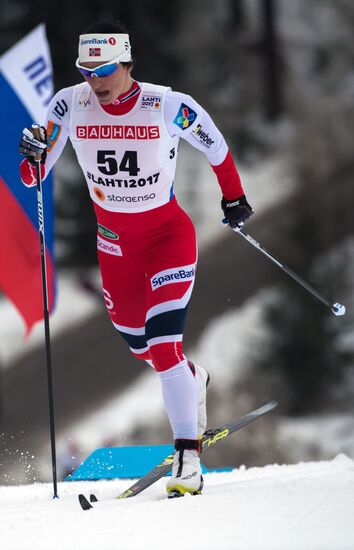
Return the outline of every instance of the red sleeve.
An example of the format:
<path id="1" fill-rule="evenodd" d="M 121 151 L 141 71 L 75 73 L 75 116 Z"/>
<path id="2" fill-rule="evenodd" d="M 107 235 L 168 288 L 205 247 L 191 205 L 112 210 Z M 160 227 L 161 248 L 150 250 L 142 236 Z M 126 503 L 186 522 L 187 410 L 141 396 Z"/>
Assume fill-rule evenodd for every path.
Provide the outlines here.
<path id="1" fill-rule="evenodd" d="M 213 170 L 217 177 L 224 198 L 228 200 L 232 200 L 241 197 L 244 193 L 239 175 L 230 151 L 228 151 L 227 155 L 222 163 L 218 165 L 211 165 Z"/>
<path id="2" fill-rule="evenodd" d="M 20 173 L 21 179 L 24 184 L 29 187 L 35 186 L 37 184 L 36 175 L 36 167 L 30 163 L 27 159 L 23 159 L 20 165 Z M 45 168 L 44 164 L 40 164 L 41 172 L 41 177 L 43 180 L 45 173 Z"/>

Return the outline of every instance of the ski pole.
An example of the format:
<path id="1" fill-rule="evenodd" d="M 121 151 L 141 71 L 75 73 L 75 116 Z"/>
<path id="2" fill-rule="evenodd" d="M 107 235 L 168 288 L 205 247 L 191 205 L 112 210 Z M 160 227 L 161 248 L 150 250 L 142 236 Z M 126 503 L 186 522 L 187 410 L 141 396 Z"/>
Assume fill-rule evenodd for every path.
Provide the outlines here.
<path id="1" fill-rule="evenodd" d="M 254 239 L 254 238 L 247 234 L 242 232 L 241 227 L 231 228 L 241 236 L 259 251 L 269 259 L 286 273 L 304 288 L 311 294 L 324 304 L 331 309 L 332 313 L 337 316 L 341 316 L 345 314 L 346 310 L 345 306 L 339 303 L 332 303 L 322 295 L 308 283 L 287 266 L 281 263 L 278 259 L 273 256 Z"/>
<path id="2" fill-rule="evenodd" d="M 38 214 L 40 250 L 43 299 L 46 357 L 48 396 L 50 429 L 52 468 L 53 488 L 53 498 L 58 498 L 57 489 L 57 473 L 56 456 L 55 433 L 54 410 L 51 352 L 50 329 L 49 318 L 47 280 L 46 259 L 45 228 L 44 230 L 44 210 L 41 175 L 41 155 L 35 156 L 36 166 L 37 200 Z M 40 131 L 38 125 L 34 124 L 32 126 L 35 137 L 40 140 Z"/>

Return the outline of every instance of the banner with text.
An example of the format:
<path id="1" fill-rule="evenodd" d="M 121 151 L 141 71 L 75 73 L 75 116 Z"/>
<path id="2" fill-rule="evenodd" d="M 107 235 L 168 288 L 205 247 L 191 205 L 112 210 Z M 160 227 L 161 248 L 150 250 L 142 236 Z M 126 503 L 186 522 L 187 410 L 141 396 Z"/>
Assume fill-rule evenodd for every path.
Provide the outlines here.
<path id="1" fill-rule="evenodd" d="M 51 59 L 45 32 L 45 26 L 41 24 L 4 54 L 0 58 L 0 118 L 1 122 L 0 145 L 1 156 L 0 175 L 0 289 L 14 304 L 24 319 L 28 334 L 35 322 L 43 320 L 43 306 L 36 188 L 27 188 L 22 184 L 19 173 L 19 165 L 22 159 L 18 151 L 20 137 L 24 127 L 30 127 L 33 122 L 44 124 L 46 119 L 47 107 L 53 95 L 53 83 Z M 54 215 L 52 185 L 52 179 L 50 175 L 43 184 L 48 301 L 49 311 L 53 310 L 55 295 L 55 281 L 53 247 L 54 243 Z"/>

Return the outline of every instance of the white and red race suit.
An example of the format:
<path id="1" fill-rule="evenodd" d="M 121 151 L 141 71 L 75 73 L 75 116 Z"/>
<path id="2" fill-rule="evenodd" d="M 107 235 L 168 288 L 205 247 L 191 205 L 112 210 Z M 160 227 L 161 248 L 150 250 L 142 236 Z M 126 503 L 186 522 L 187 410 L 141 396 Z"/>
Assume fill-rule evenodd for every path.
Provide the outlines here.
<path id="1" fill-rule="evenodd" d="M 183 138 L 206 155 L 216 174 L 225 199 L 235 199 L 244 194 L 234 162 L 223 137 L 205 110 L 191 97 L 162 86 L 134 81 L 132 88 L 109 106 L 101 106 L 87 82 L 61 90 L 55 95 L 50 105 L 47 125 L 48 149 L 44 178 L 59 157 L 69 136 L 85 177 L 94 206 L 98 222 L 97 245 L 105 301 L 112 323 L 126 341 L 135 357 L 150 361 L 160 374 L 187 362 L 182 350 L 183 331 L 187 308 L 194 284 L 197 258 L 195 231 L 190 219 L 177 203 L 174 192 L 174 181 L 179 139 Z M 32 166 L 25 159 L 21 166 L 21 177 L 25 184 L 32 186 L 35 182 Z M 175 437 L 195 437 L 195 430 L 186 429 L 182 421 L 180 429 L 174 429 Z"/>

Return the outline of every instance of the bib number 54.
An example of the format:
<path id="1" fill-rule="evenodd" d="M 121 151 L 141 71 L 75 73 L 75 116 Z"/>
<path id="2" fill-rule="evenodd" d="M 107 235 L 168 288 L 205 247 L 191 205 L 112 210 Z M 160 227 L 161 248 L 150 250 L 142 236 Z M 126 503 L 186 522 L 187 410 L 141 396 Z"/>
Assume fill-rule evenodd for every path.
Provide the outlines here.
<path id="1" fill-rule="evenodd" d="M 97 153 L 97 164 L 98 170 L 102 173 L 106 175 L 114 175 L 120 172 L 128 172 L 130 176 L 137 176 L 141 169 L 138 167 L 137 152 L 135 151 L 125 151 L 125 152 L 119 164 L 116 158 L 116 151 L 112 150 L 98 150 Z"/>

